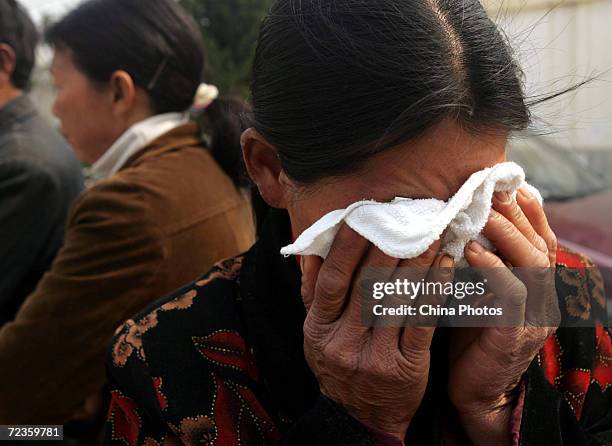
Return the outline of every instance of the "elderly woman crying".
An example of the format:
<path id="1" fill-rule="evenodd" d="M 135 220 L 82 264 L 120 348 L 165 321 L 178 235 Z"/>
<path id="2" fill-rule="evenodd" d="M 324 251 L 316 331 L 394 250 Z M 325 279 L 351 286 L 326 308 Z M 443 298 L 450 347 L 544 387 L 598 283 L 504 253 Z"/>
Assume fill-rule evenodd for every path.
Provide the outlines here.
<path id="1" fill-rule="evenodd" d="M 396 198 L 451 200 L 475 173 L 505 162 L 508 135 L 529 126 L 530 115 L 513 52 L 478 0 L 277 0 L 262 25 L 255 54 L 252 84 L 253 115 L 241 139 L 247 169 L 257 188 L 258 240 L 247 253 L 221 263 L 197 280 L 132 318 L 116 334 L 108 361 L 111 400 L 106 439 L 111 443 L 258 445 L 474 444 L 479 445 L 602 444 L 612 441 L 610 373 L 610 336 L 603 324 L 598 274 L 586 258 L 558 246 L 537 198 L 524 187 L 515 195 L 496 193 L 483 233 L 496 252 L 477 242 L 468 243 L 460 255 L 473 267 L 496 269 L 513 276 L 508 266 L 530 268 L 582 268 L 581 283 L 559 280 L 560 300 L 579 292 L 589 305 L 592 327 L 574 329 L 537 326 L 438 329 L 434 326 L 370 327 L 363 324 L 356 284 L 362 271 L 371 266 L 393 270 L 411 266 L 436 271 L 453 267 L 455 259 L 442 252 L 439 238 L 414 258 L 394 258 L 348 225 L 340 224 L 324 256 L 282 257 L 280 250 L 295 241 L 324 216 L 365 199 L 385 204 Z M 542 290 L 513 281 L 512 288 L 543 298 Z"/>

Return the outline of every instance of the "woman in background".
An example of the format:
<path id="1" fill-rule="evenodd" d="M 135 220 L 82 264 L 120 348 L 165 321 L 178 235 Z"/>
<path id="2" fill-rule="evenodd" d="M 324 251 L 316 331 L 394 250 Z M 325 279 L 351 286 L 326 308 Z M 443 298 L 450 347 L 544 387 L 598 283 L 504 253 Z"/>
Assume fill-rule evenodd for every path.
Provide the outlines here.
<path id="1" fill-rule="evenodd" d="M 117 325 L 152 301 L 191 280 L 219 260 L 239 253 L 253 242 L 253 227 L 250 208 L 240 191 L 241 175 L 240 127 L 237 115 L 245 106 L 234 100 L 215 99 L 203 113 L 208 145 L 203 143 L 201 130 L 187 115 L 201 81 L 204 67 L 203 47 L 197 26 L 173 0 L 91 0 L 80 5 L 48 30 L 47 36 L 55 51 L 52 72 L 58 92 L 53 110 L 61 123 L 61 130 L 83 163 L 90 164 L 93 182 L 72 207 L 67 224 L 65 242 L 52 267 L 26 301 L 14 320 L 0 330 L 0 421 L 4 424 L 63 424 L 79 414 L 95 412 L 96 398 L 85 400 L 101 391 L 104 380 L 104 353 Z"/>
<path id="2" fill-rule="evenodd" d="M 259 240 L 246 254 L 221 263 L 197 281 L 181 289 L 127 322 L 114 338 L 108 365 L 111 399 L 106 439 L 114 444 L 315 445 L 472 445 L 610 444 L 612 440 L 612 343 L 606 327 L 601 277 L 588 259 L 559 247 L 537 200 L 522 189 L 515 202 L 508 194 L 498 193 L 484 235 L 497 247 L 496 255 L 474 241 L 465 249 L 465 257 L 472 267 L 494 268 L 509 279 L 508 287 L 494 287 L 493 292 L 514 301 L 545 300 L 538 283 L 521 283 L 504 263 L 527 268 L 558 267 L 557 288 L 562 315 L 572 305 L 571 317 L 591 328 L 561 328 L 534 326 L 438 329 L 434 327 L 365 327 L 361 319 L 358 276 L 368 266 L 384 267 L 390 276 L 398 268 L 413 266 L 430 269 L 429 281 L 441 282 L 438 266 L 449 267 L 454 261 L 438 252 L 439 242 L 416 259 L 402 260 L 389 257 L 345 225 L 340 229 L 324 262 L 315 257 L 283 258 L 278 251 L 325 214 L 367 198 L 383 203 L 397 197 L 450 199 L 473 173 L 504 161 L 508 135 L 529 125 L 529 111 L 512 51 L 478 0 L 277 0 L 262 26 L 255 57 L 252 84 L 253 118 L 242 138 L 247 170 L 270 209 L 260 213 Z"/>

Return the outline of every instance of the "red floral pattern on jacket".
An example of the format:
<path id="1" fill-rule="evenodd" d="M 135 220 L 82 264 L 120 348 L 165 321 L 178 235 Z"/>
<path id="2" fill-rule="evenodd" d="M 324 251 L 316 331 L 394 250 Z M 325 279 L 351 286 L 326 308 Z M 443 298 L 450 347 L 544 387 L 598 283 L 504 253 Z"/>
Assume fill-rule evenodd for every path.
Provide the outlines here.
<path id="1" fill-rule="evenodd" d="M 257 379 L 254 357 L 241 336 L 236 331 L 220 329 L 205 336 L 192 336 L 193 351 L 197 352 L 202 361 L 211 364 L 208 375 L 201 378 L 215 384 L 210 395 L 210 410 L 205 413 L 181 414 L 178 418 L 162 420 L 169 428 L 157 441 L 155 433 L 147 431 L 152 419 L 142 418 L 136 402 L 118 390 L 112 390 L 108 421 L 111 439 L 131 446 L 139 443 L 154 444 L 220 445 L 274 443 L 281 437 L 274 423 L 248 385 L 224 375 L 223 371 L 228 369 L 253 381 Z M 221 262 L 204 278 L 196 282 L 188 289 L 181 290 L 177 295 L 144 316 L 127 322 L 117 330 L 111 351 L 112 363 L 116 370 L 128 368 L 144 370 L 147 366 L 143 336 L 158 326 L 162 313 L 189 309 L 202 297 L 198 294 L 201 288 L 216 280 L 226 281 L 229 285 L 236 279 L 240 270 L 242 258 L 238 257 Z M 148 403 L 154 402 L 159 414 L 167 413 L 175 401 L 164 392 L 171 378 L 157 376 L 150 378 L 153 398 Z M 171 384 L 180 386 L 180 375 L 177 380 Z"/>
<path id="2" fill-rule="evenodd" d="M 107 438 L 111 443 L 156 445 L 197 444 L 222 446 L 278 444 L 290 419 L 268 407 L 254 353 L 240 329 L 240 319 L 235 304 L 240 300 L 239 285 L 243 257 L 237 257 L 220 263 L 204 278 L 166 298 L 158 306 L 127 322 L 116 332 L 109 359 L 109 373 L 111 389 L 111 403 L 108 416 Z M 583 414 L 587 394 L 594 389 L 605 393 L 612 383 L 612 343 L 609 330 L 601 323 L 596 323 L 591 338 L 587 329 L 580 332 L 580 339 L 575 339 L 573 332 L 561 329 L 547 340 L 536 359 L 542 374 L 568 404 L 578 421 Z M 557 276 L 565 311 L 578 320 L 589 320 L 597 309 L 605 308 L 602 289 L 601 277 L 590 261 L 582 256 L 560 248 L 558 255 L 559 270 Z M 588 347 L 588 342 L 592 342 L 592 352 Z"/>
<path id="3" fill-rule="evenodd" d="M 540 365 L 547 380 L 558 389 L 572 409 L 577 419 L 580 419 L 587 392 L 591 384 L 597 384 L 604 393 L 612 383 L 612 343 L 609 330 L 599 321 L 595 321 L 595 354 L 592 362 L 578 367 L 572 366 L 570 358 L 565 358 L 565 353 L 557 333 L 548 339 L 539 354 Z M 562 268 L 558 275 L 566 291 L 563 296 L 568 314 L 582 320 L 588 320 L 591 315 L 592 304 L 596 304 L 605 310 L 602 276 L 589 259 L 579 254 L 560 247 L 557 254 L 557 264 Z M 568 363 L 564 369 L 563 365 L 564 361 Z"/>

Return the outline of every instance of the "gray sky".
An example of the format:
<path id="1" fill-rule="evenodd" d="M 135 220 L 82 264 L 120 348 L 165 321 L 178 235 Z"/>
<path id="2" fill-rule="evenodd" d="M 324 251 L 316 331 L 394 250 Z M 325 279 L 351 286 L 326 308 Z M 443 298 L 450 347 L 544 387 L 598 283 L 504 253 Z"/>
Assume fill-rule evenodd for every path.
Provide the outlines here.
<path id="1" fill-rule="evenodd" d="M 82 0 L 18 0 L 28 11 L 36 22 L 39 23 L 44 15 L 49 15 L 53 17 L 60 16 L 66 12 Z"/>

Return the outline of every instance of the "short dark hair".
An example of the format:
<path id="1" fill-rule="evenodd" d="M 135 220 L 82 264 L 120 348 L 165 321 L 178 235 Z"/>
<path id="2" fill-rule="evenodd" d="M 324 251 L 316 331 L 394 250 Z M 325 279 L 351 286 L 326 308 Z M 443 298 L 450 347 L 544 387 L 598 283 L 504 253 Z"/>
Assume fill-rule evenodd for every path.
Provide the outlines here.
<path id="1" fill-rule="evenodd" d="M 202 80 L 205 66 L 204 46 L 201 33 L 195 22 L 179 5 L 176 0 L 90 0 L 78 6 L 46 31 L 46 40 L 58 49 L 64 48 L 69 50 L 78 69 L 94 82 L 105 83 L 109 81 L 114 71 L 121 70 L 128 72 L 136 84 L 146 90 L 152 103 L 154 114 L 185 111 L 193 104 L 195 92 Z M 248 104 L 233 97 L 220 97 L 211 103 L 199 117 L 200 125 L 208 138 L 208 148 L 219 165 L 237 186 L 244 186 L 245 177 L 240 144 L 240 114 L 250 111 Z"/>
<path id="2" fill-rule="evenodd" d="M 46 40 L 57 48 L 68 48 L 71 52 L 76 66 L 89 78 L 100 83 L 108 82 L 113 72 L 121 69 L 129 73 L 136 85 L 146 89 L 151 99 L 155 113 L 184 111 L 192 104 L 194 95 L 202 79 L 204 66 L 204 47 L 199 29 L 193 19 L 187 15 L 175 0 L 91 0 L 81 4 L 46 30 Z"/>
<path id="3" fill-rule="evenodd" d="M 39 38 L 39 35 L 36 27 L 27 13 L 15 0 L 2 0 L 0 3 L 0 43 L 8 44 L 15 52 L 16 60 L 15 68 L 11 76 L 11 82 L 17 88 L 22 89 L 27 88 L 35 61 L 35 53 Z"/>

